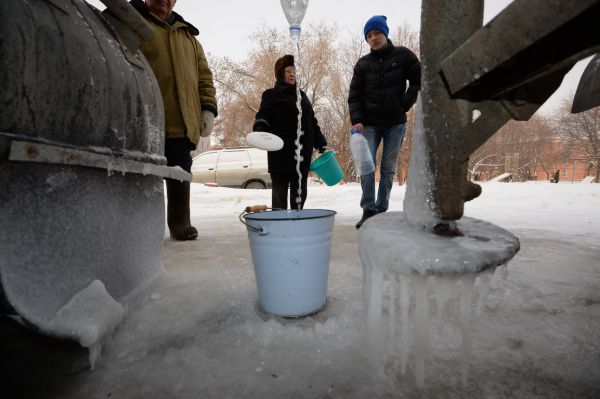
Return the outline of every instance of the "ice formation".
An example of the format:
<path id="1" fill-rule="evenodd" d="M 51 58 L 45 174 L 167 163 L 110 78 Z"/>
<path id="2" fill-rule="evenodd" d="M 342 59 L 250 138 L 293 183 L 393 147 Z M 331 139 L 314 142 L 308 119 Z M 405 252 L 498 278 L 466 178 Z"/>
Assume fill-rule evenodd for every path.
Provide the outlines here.
<path id="1" fill-rule="evenodd" d="M 408 171 L 408 182 L 403 207 L 407 221 L 415 226 L 424 228 L 430 231 L 435 225 L 439 223 L 439 218 L 432 202 L 431 197 L 432 197 L 433 177 L 429 169 L 427 160 L 429 155 L 425 141 L 425 129 L 422 117 L 416 117 Z M 416 115 L 423 115 L 422 99 L 420 94 L 417 99 L 416 108 Z M 412 184 L 412 182 L 419 182 L 419 184 Z"/>
<path id="2" fill-rule="evenodd" d="M 430 348 L 428 330 L 432 322 L 441 323 L 446 309 L 453 306 L 456 311 L 446 311 L 447 314 L 458 314 L 458 326 L 462 340 L 461 353 L 461 373 L 463 384 L 467 383 L 471 350 L 471 318 L 480 312 L 489 290 L 489 285 L 496 267 L 504 264 L 519 250 L 519 240 L 509 232 L 490 223 L 470 218 L 462 218 L 457 224 L 465 236 L 455 237 L 442 237 L 423 231 L 405 223 L 402 212 L 391 212 L 370 218 L 359 231 L 359 254 L 363 263 L 364 293 L 367 304 L 367 339 L 370 365 L 374 367 L 380 365 L 384 355 L 400 357 L 400 373 L 405 374 L 411 346 L 413 348 L 416 385 L 424 388 L 427 352 Z"/>
<path id="3" fill-rule="evenodd" d="M 124 313 L 124 307 L 112 298 L 101 281 L 95 280 L 69 300 L 43 328 L 51 331 L 58 336 L 75 340 L 84 347 L 89 348 L 90 368 L 94 370 L 95 362 L 100 357 L 102 339 L 114 329 L 122 320 Z"/>

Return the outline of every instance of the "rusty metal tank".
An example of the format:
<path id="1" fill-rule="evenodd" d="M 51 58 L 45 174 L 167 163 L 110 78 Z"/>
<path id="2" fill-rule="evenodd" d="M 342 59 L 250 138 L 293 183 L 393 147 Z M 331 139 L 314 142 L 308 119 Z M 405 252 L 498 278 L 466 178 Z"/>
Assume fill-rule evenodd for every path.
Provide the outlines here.
<path id="1" fill-rule="evenodd" d="M 92 347 L 122 319 L 124 303 L 162 272 L 161 250 L 164 233 L 163 177 L 190 180 L 190 175 L 178 168 L 167 167 L 164 155 L 164 111 L 159 89 L 151 69 L 137 48 L 140 40 L 151 38 L 152 30 L 125 0 L 104 0 L 110 12 L 101 13 L 83 0 L 1 0 L 0 6 L 0 188 L 0 312 L 48 335 L 75 340 L 87 347 Z"/>

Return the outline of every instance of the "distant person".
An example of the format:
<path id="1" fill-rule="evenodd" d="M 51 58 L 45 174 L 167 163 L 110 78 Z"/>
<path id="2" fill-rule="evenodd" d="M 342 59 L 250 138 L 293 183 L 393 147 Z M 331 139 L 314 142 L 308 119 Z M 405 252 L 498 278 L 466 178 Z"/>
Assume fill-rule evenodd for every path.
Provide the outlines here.
<path id="1" fill-rule="evenodd" d="M 288 197 L 288 188 L 290 192 L 289 201 L 290 209 L 303 209 L 307 196 L 307 181 L 313 149 L 319 149 L 319 152 L 324 152 L 327 142 L 315 117 L 313 108 L 306 94 L 301 89 L 301 107 L 302 111 L 301 126 L 303 134 L 300 140 L 302 146 L 301 155 L 303 159 L 300 164 L 301 178 L 300 188 L 302 192 L 300 205 L 296 203 L 299 178 L 296 168 L 296 159 L 295 155 L 298 124 L 298 117 L 296 83 L 296 73 L 293 55 L 285 55 L 276 61 L 274 69 L 276 81 L 274 87 L 263 92 L 259 110 L 256 114 L 253 126 L 253 131 L 265 131 L 276 135 L 282 139 L 284 143 L 282 150 L 268 152 L 268 171 L 271 175 L 272 185 L 272 209 L 287 209 Z"/>
<path id="2" fill-rule="evenodd" d="M 213 82 L 213 76 L 201 45 L 195 38 L 199 32 L 196 28 L 173 10 L 176 0 L 134 0 L 130 3 L 150 24 L 156 32 L 152 41 L 141 43 L 140 48 L 153 70 L 159 85 L 165 109 L 165 155 L 168 166 L 178 166 L 191 173 L 192 158 L 190 152 L 196 148 L 201 136 L 206 137 L 211 134 L 217 111 L 216 91 Z M 167 195 L 167 222 L 171 237 L 176 240 L 192 240 L 197 238 L 199 232 L 190 223 L 190 183 L 166 179 Z"/>
<path id="3" fill-rule="evenodd" d="M 560 175 L 560 170 L 557 170 L 554 175 L 554 183 L 559 183 Z"/>
<path id="4" fill-rule="evenodd" d="M 355 65 L 348 98 L 349 110 L 353 131 L 358 131 L 366 137 L 374 160 L 380 143 L 384 142 L 380 164 L 380 179 L 377 197 L 375 193 L 375 171 L 361 176 L 362 195 L 360 205 L 363 210 L 363 216 L 356 225 L 357 230 L 370 217 L 388 210 L 390 195 L 396 170 L 397 160 L 403 140 L 407 118 L 406 114 L 416 102 L 421 80 L 421 65 L 416 55 L 406 47 L 395 46 L 388 37 L 389 31 L 386 16 L 376 15 L 369 19 L 364 26 L 364 36 L 370 47 L 370 53 L 360 58 Z"/>

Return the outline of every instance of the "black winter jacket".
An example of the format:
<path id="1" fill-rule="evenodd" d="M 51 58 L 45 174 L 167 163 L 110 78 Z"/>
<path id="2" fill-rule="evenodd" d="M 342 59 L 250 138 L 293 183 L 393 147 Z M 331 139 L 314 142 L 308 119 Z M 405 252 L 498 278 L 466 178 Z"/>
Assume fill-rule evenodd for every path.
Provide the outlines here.
<path id="1" fill-rule="evenodd" d="M 350 117 L 352 125 L 359 123 L 369 126 L 385 126 L 394 125 L 406 122 L 406 112 L 415 104 L 420 87 L 421 75 L 421 65 L 416 55 L 406 47 L 396 46 L 388 38 L 388 45 L 380 50 L 374 50 L 359 59 L 354 68 L 354 73 L 351 81 L 348 100 Z M 409 83 L 408 90 L 406 84 L 407 79 Z"/>
<path id="2" fill-rule="evenodd" d="M 277 82 L 274 87 L 263 92 L 260 107 L 255 117 L 255 122 L 253 126 L 253 131 L 264 131 L 272 133 L 283 139 L 284 145 L 281 150 L 268 152 L 268 173 L 291 172 L 296 170 L 295 149 L 295 141 L 297 137 L 298 113 L 296 105 L 296 87 L 283 84 Z M 313 149 L 326 146 L 327 142 L 320 129 L 311 104 L 305 93 L 301 91 L 302 118 L 301 125 L 304 133 L 300 141 L 303 146 L 301 153 L 303 160 L 300 166 L 301 171 L 308 171 L 310 165 Z"/>

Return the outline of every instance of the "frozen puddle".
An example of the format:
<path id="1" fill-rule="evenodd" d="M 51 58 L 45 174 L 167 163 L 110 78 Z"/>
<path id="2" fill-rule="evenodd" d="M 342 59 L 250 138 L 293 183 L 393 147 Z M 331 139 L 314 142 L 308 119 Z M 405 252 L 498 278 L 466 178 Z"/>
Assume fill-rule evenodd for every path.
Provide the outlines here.
<path id="1" fill-rule="evenodd" d="M 473 314 L 478 315 L 481 310 L 489 289 L 490 282 L 497 266 L 502 266 L 503 276 L 506 276 L 506 263 L 519 251 L 519 240 L 509 232 L 488 222 L 466 217 L 456 223 L 464 235 L 460 237 L 442 237 L 417 229 L 406 223 L 402 212 L 390 212 L 370 218 L 359 230 L 359 253 L 363 266 L 363 287 L 367 310 L 367 342 L 371 367 L 381 366 L 384 356 L 399 358 L 399 374 L 405 374 L 409 358 L 409 349 L 413 348 L 414 369 L 417 386 L 424 387 L 426 357 L 429 346 L 429 334 L 430 314 L 440 322 L 447 307 L 456 305 L 457 311 L 444 314 L 458 314 L 458 320 L 449 320 L 459 325 L 462 341 L 460 359 L 463 385 L 467 383 L 471 346 L 471 321 Z"/>

